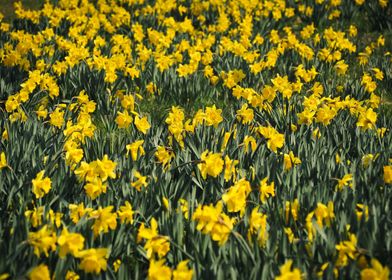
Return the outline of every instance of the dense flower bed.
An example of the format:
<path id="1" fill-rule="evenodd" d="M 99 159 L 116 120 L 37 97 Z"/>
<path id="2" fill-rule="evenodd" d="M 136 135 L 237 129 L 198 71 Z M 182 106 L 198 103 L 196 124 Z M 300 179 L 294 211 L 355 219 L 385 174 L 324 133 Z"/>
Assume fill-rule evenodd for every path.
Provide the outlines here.
<path id="1" fill-rule="evenodd" d="M 15 4 L 16 19 L 10 24 L 0 20 L 0 252 L 0 279 L 113 279 L 272 279 L 340 278 L 389 279 L 392 260 L 392 119 L 388 113 L 386 96 L 392 89 L 391 43 L 382 35 L 391 28 L 392 10 L 388 0 L 318 0 L 312 1 L 254 0 L 155 0 L 60 0 L 46 2 L 40 10 L 25 10 L 19 2 Z"/>

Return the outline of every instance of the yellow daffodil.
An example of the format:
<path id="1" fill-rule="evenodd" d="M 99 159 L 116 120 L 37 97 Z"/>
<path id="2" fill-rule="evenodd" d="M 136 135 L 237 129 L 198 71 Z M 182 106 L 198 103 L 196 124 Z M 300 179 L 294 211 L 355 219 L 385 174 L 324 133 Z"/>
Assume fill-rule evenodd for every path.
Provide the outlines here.
<path id="1" fill-rule="evenodd" d="M 207 175 L 214 177 L 217 177 L 222 171 L 223 170 L 224 162 L 221 156 L 221 154 L 217 153 L 213 153 L 207 150 L 201 154 L 201 159 L 200 157 L 201 162 L 197 165 L 200 171 L 203 178 L 203 179 L 207 179 Z"/>
<path id="2" fill-rule="evenodd" d="M 292 269 L 292 265 L 293 261 L 291 260 L 289 260 L 285 262 L 285 264 L 280 267 L 280 275 L 275 278 L 277 280 L 289 280 L 287 279 L 294 280 L 298 280 L 303 279 L 302 274 L 301 276 L 301 271 L 297 268 Z"/>
<path id="3" fill-rule="evenodd" d="M 32 190 L 36 197 L 37 198 L 41 198 L 50 191 L 51 187 L 51 179 L 48 177 L 44 177 L 44 169 L 37 174 L 36 178 L 32 180 L 33 189 Z"/>
<path id="4" fill-rule="evenodd" d="M 29 274 L 28 277 L 30 280 L 51 280 L 50 273 L 48 266 L 44 264 L 40 264 L 32 269 Z"/>
<path id="5" fill-rule="evenodd" d="M 96 248 L 98 249 L 92 248 L 94 249 L 89 249 L 81 251 L 78 254 L 78 258 L 80 258 L 81 259 L 80 264 L 80 269 L 87 273 L 91 273 L 98 274 L 102 271 L 106 271 L 107 267 L 108 249 L 106 248 Z"/>

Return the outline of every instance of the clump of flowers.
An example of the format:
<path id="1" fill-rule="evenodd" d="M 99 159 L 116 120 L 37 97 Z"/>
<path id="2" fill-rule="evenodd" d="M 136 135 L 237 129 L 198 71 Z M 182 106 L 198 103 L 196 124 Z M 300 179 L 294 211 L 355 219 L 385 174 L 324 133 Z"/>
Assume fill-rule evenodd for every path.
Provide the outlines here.
<path id="1" fill-rule="evenodd" d="M 224 245 L 227 241 L 232 230 L 234 225 L 234 219 L 229 217 L 225 214 L 222 211 L 223 206 L 222 202 L 218 202 L 215 206 L 209 205 L 199 206 L 195 211 L 193 215 L 192 219 L 198 222 L 197 226 L 197 230 L 201 231 L 204 234 L 209 234 L 213 240 L 218 242 L 219 245 Z"/>

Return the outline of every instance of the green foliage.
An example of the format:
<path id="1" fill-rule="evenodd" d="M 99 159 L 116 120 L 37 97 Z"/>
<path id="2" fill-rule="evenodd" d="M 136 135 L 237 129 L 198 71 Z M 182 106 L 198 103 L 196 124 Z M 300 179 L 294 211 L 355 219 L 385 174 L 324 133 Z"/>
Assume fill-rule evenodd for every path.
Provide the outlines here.
<path id="1" fill-rule="evenodd" d="M 55 26 L 52 15 L 40 15 L 38 24 L 28 12 L 24 19 L 15 17 L 9 31 L 0 32 L 0 155 L 5 155 L 5 164 L 0 161 L 0 274 L 7 273 L 14 279 L 23 279 L 40 264 L 45 264 L 56 279 L 63 279 L 69 270 L 77 272 L 82 279 L 136 279 L 149 277 L 152 259 L 158 259 L 156 252 L 149 258 L 146 240 L 138 240 L 141 227 L 151 228 L 155 219 L 158 225 L 156 238 L 167 237 L 171 249 L 162 259 L 173 272 L 181 261 L 188 260 L 195 279 L 270 279 L 282 274 L 281 265 L 293 259 L 293 269 L 299 269 L 304 278 L 355 279 L 375 258 L 388 270 L 392 263 L 392 187 L 384 168 L 392 165 L 392 117 L 391 103 L 392 73 L 390 23 L 391 4 L 378 11 L 379 3 L 368 1 L 361 6 L 342 0 L 340 19 L 329 18 L 335 8 L 326 2 L 302 1 L 314 10 L 307 16 L 296 1 L 284 1 L 295 10 L 295 16 L 276 20 L 270 11 L 264 16 L 249 8 L 252 26 L 249 38 L 241 39 L 248 11 L 235 0 L 220 6 L 230 17 L 227 30 L 217 32 L 220 11 L 212 4 L 198 7 L 196 1 L 179 1 L 186 9 L 183 15 L 178 8 L 163 12 L 159 1 L 109 1 L 117 10 L 98 1 L 52 1 L 53 5 L 68 14 Z M 59 239 L 65 228 L 84 237 L 83 249 L 108 248 L 107 268 L 97 274 L 88 273 L 82 266 L 83 257 L 80 252 L 61 258 Z M 216 238 L 220 233 L 199 230 L 201 222 L 194 219 L 194 213 L 207 205 L 218 207 L 220 202 L 224 205 L 216 223 L 220 226 L 225 216 L 235 220 L 226 243 L 219 245 Z M 245 205 L 239 213 L 231 211 L 224 199 L 242 178 L 251 184 L 251 191 L 244 199 Z M 46 226 L 56 235 L 57 242 L 47 255 L 35 253 L 30 236 Z M 90 213 L 111 206 L 117 223 L 113 228 L 93 234 L 97 215 Z M 228 166 L 220 169 L 218 161 L 212 163 L 204 176 L 202 170 L 207 150 L 226 162 L 227 158 L 238 161 L 232 175 L 225 179 Z M 51 183 L 50 190 L 40 197 L 34 190 L 34 181 L 41 170 Z M 181 65 L 192 67 L 192 56 L 207 56 L 207 50 L 211 52 L 211 62 L 197 62 L 195 70 L 182 78 L 178 70 Z M 126 201 L 132 205 L 134 220 L 130 223 L 123 222 L 118 212 Z M 114 26 L 118 16 L 115 12 L 124 9 L 131 18 L 110 31 L 102 17 Z M 338 247 L 352 238 L 352 233 L 357 239 L 352 256 L 342 254 Z M 94 178 L 107 187 L 94 198 L 86 188 Z M 264 202 L 261 198 L 261 181 L 266 177 L 275 190 Z M 257 61 L 266 64 L 268 53 L 278 52 L 276 62 L 256 72 L 252 67 Z M 251 233 L 250 229 L 257 224 L 251 216 L 254 211 L 267 219 L 265 229 L 261 226 Z M 30 33 L 38 41 L 46 29 L 52 30 L 56 36 L 44 35 L 37 50 L 25 35 Z M 341 58 L 330 61 L 321 58 L 322 49 L 340 52 Z M 338 47 L 327 42 L 328 31 L 344 35 Z M 75 221 L 71 209 L 76 203 L 90 209 Z M 297 73 L 300 66 L 309 71 L 314 67 L 316 75 L 308 81 Z M 140 22 L 145 36 L 138 44 L 132 25 Z M 94 28 L 92 12 L 98 12 L 102 21 L 90 39 L 88 32 Z M 165 55 L 175 62 L 161 72 L 158 60 Z M 165 167 L 158 155 L 160 147 L 173 156 Z M 197 33 L 178 31 L 188 17 Z M 301 31 L 313 22 L 315 29 L 310 38 L 302 39 Z M 128 145 L 144 140 L 134 160 Z M 253 114 L 248 123 L 239 114 L 246 104 Z M 308 123 L 300 118 L 306 107 L 312 107 L 313 115 Z M 125 112 L 130 115 L 131 122 L 122 129 L 118 119 Z M 339 60 L 347 63 L 349 71 L 340 75 L 336 66 Z M 327 122 L 321 116 L 325 107 L 337 113 Z M 144 132 L 135 121 L 144 117 L 151 126 Z M 152 52 L 144 61 L 138 52 L 140 44 Z M 131 185 L 142 176 L 148 184 L 139 190 Z M 314 55 L 301 55 L 299 42 L 310 48 Z M 209 31 L 216 41 L 208 48 L 199 43 L 208 39 Z M 376 90 L 369 90 L 364 80 L 365 74 L 376 84 Z M 33 88 L 24 102 L 22 93 L 32 79 Z M 349 25 L 357 23 L 359 36 L 349 35 Z M 198 50 L 189 49 L 176 52 L 184 40 Z M 356 21 L 362 18 L 370 19 L 368 31 Z M 271 146 L 279 136 L 285 141 L 275 151 Z M 114 34 L 120 34 L 131 41 L 115 43 Z M 83 151 L 80 160 L 71 160 L 70 152 Z M 299 45 L 291 46 L 290 32 L 296 36 Z M 232 82 L 230 77 L 240 73 L 244 74 L 243 79 Z M 273 98 L 268 102 L 264 89 L 272 89 Z M 281 35 L 277 43 L 273 42 L 272 29 Z M 78 174 L 86 165 L 92 168 L 83 176 Z M 59 126 L 54 123 L 56 112 L 61 112 Z M 327 206 L 333 205 L 332 216 L 323 211 Z M 118 45 L 131 50 L 114 53 Z M 105 44 L 95 47 L 98 34 Z M 257 35 L 263 36 L 264 43 L 254 43 Z M 65 71 L 56 70 L 57 63 L 64 63 Z M 136 102 L 126 106 L 124 95 Z M 375 29 L 382 29 L 386 41 L 384 46 L 381 35 Z M 347 46 L 352 41 L 356 49 L 350 53 Z M 375 68 L 383 73 L 383 79 L 377 79 Z M 263 128 L 274 130 L 269 136 L 262 133 Z M 213 78 L 205 73 L 207 66 L 211 67 Z M 130 66 L 137 70 L 133 77 L 128 73 Z M 148 36 L 150 28 L 162 33 Z M 315 86 L 320 86 L 324 91 L 315 95 Z M 171 19 L 182 23 L 170 28 Z M 365 64 L 358 58 L 367 51 Z M 229 5 L 240 5 L 239 14 Z M 102 173 L 113 171 L 104 181 Z M 84 2 L 92 4 L 90 8 L 82 9 Z M 148 3 L 155 8 L 154 13 L 149 13 Z M 353 179 L 341 184 L 345 175 Z M 19 104 L 11 108 L 14 96 Z M 344 265 L 340 263 L 344 255 L 347 259 Z M 121 263 L 117 271 L 115 264 L 119 259 Z M 238 88 L 243 96 L 234 95 Z M 246 56 L 257 53 L 253 60 Z M 292 210 L 297 201 L 300 208 Z M 290 153 L 300 162 L 290 159 Z M 250 135 L 254 141 L 247 145 Z"/>

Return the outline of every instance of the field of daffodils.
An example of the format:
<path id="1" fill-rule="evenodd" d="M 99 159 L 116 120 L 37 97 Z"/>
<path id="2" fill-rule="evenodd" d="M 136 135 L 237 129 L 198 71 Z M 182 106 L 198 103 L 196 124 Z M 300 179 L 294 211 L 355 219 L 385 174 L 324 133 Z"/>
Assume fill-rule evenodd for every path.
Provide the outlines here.
<path id="1" fill-rule="evenodd" d="M 47 0 L 38 10 L 28 10 L 18 1 L 14 6 L 15 17 L 11 20 L 0 17 L 0 280 L 13 279 L 163 279 L 369 279 L 389 280 L 392 275 L 392 67 L 392 4 L 387 0 Z"/>

